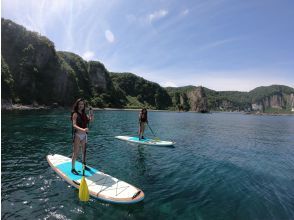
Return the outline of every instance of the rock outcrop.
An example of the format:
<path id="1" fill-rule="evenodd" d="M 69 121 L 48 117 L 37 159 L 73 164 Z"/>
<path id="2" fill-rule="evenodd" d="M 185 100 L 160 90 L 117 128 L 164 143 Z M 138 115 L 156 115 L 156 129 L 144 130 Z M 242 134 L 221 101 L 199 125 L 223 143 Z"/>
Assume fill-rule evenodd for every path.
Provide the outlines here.
<path id="1" fill-rule="evenodd" d="M 95 62 L 87 62 L 77 55 L 69 52 L 56 52 L 53 42 L 38 33 L 29 31 L 20 25 L 8 20 L 1 18 L 1 25 L 2 36 L 1 41 L 2 47 L 1 54 L 1 58 L 3 65 L 1 69 L 2 74 L 2 103 L 13 102 L 24 104 L 44 104 L 49 106 L 55 103 L 67 106 L 72 104 L 77 97 L 82 97 L 89 99 L 95 95 L 99 95 L 100 90 L 105 90 L 111 86 L 108 72 L 102 64 L 97 65 Z"/>
<path id="2" fill-rule="evenodd" d="M 180 87 L 174 88 L 176 87 L 169 87 L 165 89 L 169 92 L 168 93 L 172 99 L 172 103 L 174 108 L 179 111 L 191 111 L 200 112 L 204 113 L 209 111 L 207 101 L 207 97 L 205 91 L 203 87 L 187 86 L 185 87 Z"/>
<path id="3" fill-rule="evenodd" d="M 198 87 L 193 90 L 188 92 L 187 91 L 187 96 L 189 101 L 190 109 L 190 111 L 202 112 L 203 113 L 208 112 L 207 99 L 205 92 L 203 88 L 204 87 Z"/>
<path id="4" fill-rule="evenodd" d="M 263 99 L 257 102 L 252 103 L 252 110 L 257 111 L 264 111 L 267 109 L 274 109 L 278 110 L 285 109 L 292 109 L 294 105 L 294 93 L 291 93 L 290 95 L 282 93 L 281 94 L 277 94 L 263 98 Z"/>
<path id="5" fill-rule="evenodd" d="M 55 67 L 58 62 L 54 45 L 51 41 L 35 32 L 28 31 L 23 27 L 9 20 L 1 19 L 1 37 L 2 35 L 1 44 L 2 46 L 1 53 L 7 64 L 14 81 L 14 92 L 15 98 L 26 104 L 33 102 L 46 102 L 47 98 L 44 99 L 42 94 L 38 91 L 44 91 L 45 96 L 46 95 L 52 94 L 53 89 L 52 85 L 55 71 Z"/>
<path id="6" fill-rule="evenodd" d="M 1 79 L 2 91 L 1 100 L 2 106 L 9 108 L 14 104 L 21 104 L 36 107 L 44 105 L 49 106 L 70 106 L 76 98 L 82 97 L 90 101 L 93 106 L 100 107 L 133 107 L 131 103 L 137 103 L 136 106 L 157 109 L 170 109 L 187 111 L 206 112 L 210 110 L 239 111 L 248 111 L 252 110 L 264 111 L 272 109 L 291 111 L 294 107 L 294 88 L 285 86 L 277 85 L 256 88 L 249 92 L 227 91 L 216 91 L 201 87 L 189 86 L 174 88 L 164 88 L 156 83 L 148 81 L 132 73 L 110 73 L 103 64 L 97 61 L 85 61 L 82 57 L 70 52 L 56 52 L 53 42 L 38 33 L 29 31 L 14 22 L 1 18 L 1 42 L 2 46 L 1 53 Z"/>
<path id="7" fill-rule="evenodd" d="M 97 61 L 90 61 L 88 64 L 88 70 L 91 84 L 93 88 L 98 91 L 98 90 L 102 90 L 105 91 L 111 87 L 112 85 L 111 80 L 109 74 L 107 70 L 103 64 Z"/>

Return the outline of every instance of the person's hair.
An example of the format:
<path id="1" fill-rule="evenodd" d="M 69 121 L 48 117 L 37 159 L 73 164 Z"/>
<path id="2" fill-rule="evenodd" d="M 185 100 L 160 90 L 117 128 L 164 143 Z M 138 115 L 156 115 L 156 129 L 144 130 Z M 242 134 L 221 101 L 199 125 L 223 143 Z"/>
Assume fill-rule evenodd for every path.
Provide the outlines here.
<path id="1" fill-rule="evenodd" d="M 147 116 L 147 109 L 146 108 L 142 108 L 140 112 L 141 116 L 142 114 L 146 114 Z"/>
<path id="2" fill-rule="evenodd" d="M 80 98 L 76 100 L 72 108 L 71 117 L 71 121 L 72 119 L 72 117 L 75 112 L 78 112 L 78 107 L 80 102 L 83 102 L 84 104 L 84 109 L 82 110 L 82 114 L 84 114 L 85 113 L 86 103 L 84 99 L 82 98 Z"/>

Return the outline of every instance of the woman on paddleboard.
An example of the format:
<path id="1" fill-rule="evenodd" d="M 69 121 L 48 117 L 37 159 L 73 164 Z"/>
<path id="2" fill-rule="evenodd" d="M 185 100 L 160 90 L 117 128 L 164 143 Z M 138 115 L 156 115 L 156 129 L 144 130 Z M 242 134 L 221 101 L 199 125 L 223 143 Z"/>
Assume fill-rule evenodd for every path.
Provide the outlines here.
<path id="1" fill-rule="evenodd" d="M 139 140 L 142 139 L 144 139 L 144 132 L 146 123 L 148 123 L 147 113 L 147 109 L 145 108 L 141 109 L 141 110 L 139 114 Z"/>
<path id="2" fill-rule="evenodd" d="M 84 100 L 80 98 L 74 103 L 71 115 L 72 125 L 73 145 L 72 164 L 72 168 L 71 172 L 76 175 L 78 175 L 78 173 L 75 169 L 75 162 L 78 156 L 80 148 L 81 145 L 82 147 L 82 160 L 86 170 L 90 170 L 86 165 L 86 146 L 87 140 L 88 124 L 94 120 L 94 117 L 92 109 L 90 107 L 89 115 L 86 115 L 85 111 L 86 105 L 85 100 Z"/>

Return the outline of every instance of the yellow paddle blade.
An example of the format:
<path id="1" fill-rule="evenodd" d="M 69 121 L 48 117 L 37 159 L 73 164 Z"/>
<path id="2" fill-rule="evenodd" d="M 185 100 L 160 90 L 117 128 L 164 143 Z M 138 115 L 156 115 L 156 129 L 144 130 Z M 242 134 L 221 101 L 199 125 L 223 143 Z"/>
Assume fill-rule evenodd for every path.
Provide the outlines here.
<path id="1" fill-rule="evenodd" d="M 82 180 L 80 184 L 79 191 L 79 197 L 80 201 L 88 201 L 89 199 L 89 193 L 87 184 L 84 176 L 83 175 Z"/>

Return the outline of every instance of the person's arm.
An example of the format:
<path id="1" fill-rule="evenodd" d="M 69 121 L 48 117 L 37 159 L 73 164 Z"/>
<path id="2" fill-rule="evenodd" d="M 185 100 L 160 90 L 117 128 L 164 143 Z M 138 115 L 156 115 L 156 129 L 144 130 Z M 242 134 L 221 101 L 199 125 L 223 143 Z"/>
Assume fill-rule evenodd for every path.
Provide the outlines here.
<path id="1" fill-rule="evenodd" d="M 139 118 L 137 119 L 139 119 L 138 121 L 140 124 L 141 120 L 141 113 L 139 113 Z"/>
<path id="2" fill-rule="evenodd" d="M 76 122 L 77 120 L 77 113 L 74 113 L 72 119 L 72 123 L 74 124 L 72 124 L 74 129 L 75 129 L 82 132 L 87 132 L 88 130 L 86 127 L 85 129 L 78 126 Z"/>
<path id="3" fill-rule="evenodd" d="M 93 122 L 94 118 L 94 115 L 93 110 L 90 106 L 89 111 L 89 115 L 88 119 L 89 117 L 89 122 Z"/>

